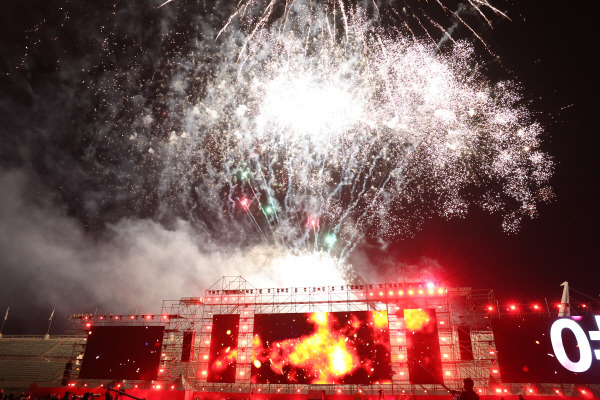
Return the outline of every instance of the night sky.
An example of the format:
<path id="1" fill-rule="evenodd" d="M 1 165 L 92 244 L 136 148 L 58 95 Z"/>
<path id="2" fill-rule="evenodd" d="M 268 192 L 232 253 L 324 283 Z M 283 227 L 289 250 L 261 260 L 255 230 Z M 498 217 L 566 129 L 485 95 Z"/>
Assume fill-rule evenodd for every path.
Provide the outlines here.
<path id="1" fill-rule="evenodd" d="M 0 237 L 0 319 L 11 306 L 3 334 L 44 334 L 52 311 L 56 307 L 51 333 L 63 333 L 67 314 L 82 312 L 130 313 L 159 312 L 161 300 L 200 295 L 223 275 L 258 276 L 262 264 L 244 265 L 248 260 L 241 258 L 224 263 L 218 244 L 208 239 L 181 214 L 173 213 L 151 193 L 161 184 L 160 175 L 153 174 L 154 163 L 130 147 L 114 152 L 114 136 L 135 134 L 136 103 L 133 99 L 126 112 L 111 107 L 125 90 L 153 104 L 157 131 L 168 116 L 168 100 L 161 99 L 159 71 L 168 71 L 194 46 L 190 37 L 210 36 L 221 28 L 231 12 L 231 3 L 176 0 L 157 10 L 160 1 L 84 3 L 5 0 L 0 15 Z M 501 230 L 501 217 L 473 210 L 463 219 L 430 218 L 414 236 L 381 243 L 373 239 L 361 244 L 350 260 L 366 276 L 382 276 L 389 280 L 401 277 L 401 272 L 425 266 L 450 285 L 494 290 L 500 301 L 559 301 L 562 281 L 568 281 L 572 288 L 597 300 L 600 293 L 600 270 L 597 259 L 599 214 L 597 210 L 598 155 L 598 66 L 593 62 L 600 37 L 597 27 L 598 1 L 589 0 L 570 3 L 550 1 L 491 2 L 511 18 L 493 17 L 491 30 L 482 23 L 475 26 L 494 55 L 490 55 L 466 28 L 458 26 L 452 35 L 474 42 L 484 71 L 491 81 L 510 79 L 520 82 L 525 103 L 545 129 L 542 149 L 552 155 L 556 165 L 551 183 L 556 195 L 550 204 L 541 205 L 539 217 L 524 221 L 518 234 L 507 234 Z M 120 82 L 118 90 L 105 94 L 107 76 Z M 134 71 L 136 86 L 126 78 L 128 70 Z M 585 296 L 572 291 L 572 298 L 589 301 Z M 101 140 L 99 134 L 110 125 L 112 129 Z M 441 17 L 440 23 L 449 27 L 453 21 Z M 210 65 L 210 45 L 203 54 Z M 457 9 L 457 2 L 448 2 L 449 9 Z"/>
<path id="2" fill-rule="evenodd" d="M 517 235 L 507 235 L 498 230 L 499 218 L 475 212 L 465 219 L 446 222 L 438 220 L 429 221 L 415 238 L 398 243 L 391 252 L 400 259 L 409 258 L 408 263 L 440 264 L 457 286 L 494 289 L 498 298 L 505 301 L 560 300 L 562 282 L 567 281 L 572 288 L 598 300 L 600 272 L 596 255 L 599 219 L 596 204 L 599 170 L 595 164 L 598 157 L 597 117 L 599 78 L 590 55 L 600 36 L 593 26 L 591 14 L 599 10 L 599 3 L 589 1 L 578 3 L 578 7 L 567 7 L 556 1 L 544 2 L 533 1 L 516 3 L 508 8 L 512 21 L 502 21 L 492 34 L 493 45 L 504 67 L 522 84 L 531 108 L 546 128 L 547 135 L 544 147 L 555 157 L 556 168 L 552 183 L 556 196 L 553 202 L 543 207 L 538 218 L 525 222 Z M 588 301 L 586 297 L 572 291 L 571 296 L 580 301 Z"/>

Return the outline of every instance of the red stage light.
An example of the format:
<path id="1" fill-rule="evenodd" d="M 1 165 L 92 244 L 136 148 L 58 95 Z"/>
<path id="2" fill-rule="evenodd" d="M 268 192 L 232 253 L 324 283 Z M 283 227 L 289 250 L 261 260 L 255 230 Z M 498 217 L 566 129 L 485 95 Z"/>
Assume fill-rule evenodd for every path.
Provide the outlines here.
<path id="1" fill-rule="evenodd" d="M 438 291 L 439 294 L 444 294 L 444 289 L 443 288 L 439 288 Z"/>
<path id="2" fill-rule="evenodd" d="M 494 307 L 493 309 L 493 306 L 488 306 L 487 309 L 489 311 L 493 311 Z"/>
<path id="3" fill-rule="evenodd" d="M 401 296 L 405 293 L 401 290 L 397 292 L 399 293 L 398 294 Z"/>
<path id="4" fill-rule="evenodd" d="M 516 305 L 511 305 L 510 304 L 509 309 L 513 311 L 517 309 Z"/>
<path id="5" fill-rule="evenodd" d="M 408 293 L 409 295 L 413 295 L 414 293 L 414 291 L 413 290 L 409 290 Z"/>

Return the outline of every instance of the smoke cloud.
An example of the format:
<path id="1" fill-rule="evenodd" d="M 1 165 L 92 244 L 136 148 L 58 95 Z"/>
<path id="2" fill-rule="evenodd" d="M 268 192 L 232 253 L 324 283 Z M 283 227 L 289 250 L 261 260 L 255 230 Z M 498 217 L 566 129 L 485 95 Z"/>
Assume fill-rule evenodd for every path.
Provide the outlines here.
<path id="1" fill-rule="evenodd" d="M 524 107 L 513 107 L 520 99 L 510 85 L 498 86 L 492 94 L 466 64 L 473 52 L 463 45 L 439 60 L 417 41 L 395 39 L 367 32 L 378 21 L 371 6 L 353 14 L 347 7 L 343 18 L 323 19 L 320 9 L 309 16 L 314 25 L 306 26 L 306 1 L 284 18 L 293 28 L 258 31 L 252 43 L 247 41 L 264 8 L 250 6 L 242 18 L 230 19 L 237 1 L 171 2 L 157 9 L 163 1 L 134 0 L 125 3 L 15 2 L 0 18 L 0 45 L 7 51 L 0 55 L 0 235 L 1 272 L 0 309 L 12 306 L 5 333 L 38 329 L 45 323 L 42 313 L 20 310 L 57 310 L 57 317 L 80 312 L 159 312 L 160 300 L 199 295 L 222 276 L 242 276 L 256 287 L 339 285 L 350 275 L 328 252 L 335 244 L 361 262 L 364 277 L 377 277 L 369 262 L 354 250 L 368 230 L 392 235 L 420 224 L 432 210 L 447 217 L 464 215 L 471 200 L 492 213 L 501 211 L 503 196 L 486 192 L 479 196 L 464 196 L 472 185 L 489 190 L 480 180 L 502 178 L 507 197 L 517 199 L 524 209 L 510 215 L 508 227 L 516 226 L 523 215 L 535 216 L 539 192 L 533 191 L 546 183 L 552 163 L 544 153 L 533 151 L 529 157 L 521 148 L 537 146 L 540 127 L 530 123 Z M 495 135 L 489 145 L 471 133 L 490 126 Z M 279 79 L 295 81 L 294 87 L 268 86 Z M 285 11 L 274 7 L 265 28 Z M 312 114 L 325 112 L 315 123 L 297 110 Z M 373 68 L 379 75 L 370 77 L 356 72 Z M 256 107 L 263 94 L 270 108 Z M 351 108 L 364 103 L 365 116 Z M 399 48 L 391 58 L 383 57 L 387 50 Z M 306 100 L 294 103 L 307 87 Z M 470 146 L 486 160 L 474 159 Z M 312 211 L 321 213 L 320 220 L 310 218 Z M 324 7 L 331 17 L 339 12 Z M 299 133 L 289 127 L 300 123 Z M 419 89 L 430 88 L 426 97 Z M 413 213 L 413 203 L 422 209 Z"/>
<path id="2" fill-rule="evenodd" d="M 205 290 L 224 276 L 244 276 L 254 287 L 279 287 L 321 284 L 336 285 L 344 283 L 335 263 L 324 255 L 315 265 L 315 257 L 294 254 L 269 246 L 255 246 L 243 252 L 220 246 L 211 239 L 210 235 L 197 231 L 188 223 L 179 219 L 170 230 L 150 219 L 127 218 L 108 225 L 101 238 L 91 236 L 83 230 L 79 221 L 65 213 L 66 206 L 61 207 L 51 200 L 52 195 L 31 180 L 24 170 L 4 170 L 0 175 L 0 184 L 3 189 L 0 195 L 0 252 L 3 256 L 2 263 L 3 289 L 0 293 L 1 303 L 12 306 L 9 321 L 29 318 L 14 312 L 20 308 L 56 307 L 58 315 L 63 317 L 67 314 L 90 312 L 108 313 L 159 312 L 162 299 L 176 300 L 182 297 L 202 297 Z M 40 315 L 38 321 L 20 322 L 25 328 L 38 329 L 43 320 Z M 58 321 L 57 327 L 64 327 L 64 321 Z M 32 192 L 36 193 L 36 199 L 29 198 Z"/>

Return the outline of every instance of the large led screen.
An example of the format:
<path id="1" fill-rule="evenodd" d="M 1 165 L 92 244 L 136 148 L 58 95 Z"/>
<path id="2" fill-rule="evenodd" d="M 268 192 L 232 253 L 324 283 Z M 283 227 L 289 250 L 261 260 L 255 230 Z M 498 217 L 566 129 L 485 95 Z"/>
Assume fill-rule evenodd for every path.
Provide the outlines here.
<path id="1" fill-rule="evenodd" d="M 157 378 L 164 330 L 164 326 L 94 326 L 89 331 L 79 378 L 86 379 L 145 380 L 153 380 Z"/>
<path id="2" fill-rule="evenodd" d="M 235 383 L 235 376 L 237 357 L 237 347 L 239 328 L 239 314 L 229 314 L 227 315 L 214 315 L 213 319 L 211 339 L 209 354 L 209 364 L 207 382 L 230 383 Z"/>
<path id="3" fill-rule="evenodd" d="M 434 309 L 404 309 L 403 313 L 406 332 L 407 356 L 410 383 L 415 384 L 437 384 L 441 383 L 443 379 L 440 348 L 436 314 Z"/>
<path id="4" fill-rule="evenodd" d="M 502 382 L 559 383 L 600 383 L 600 316 L 589 315 L 558 318 L 535 316 L 502 318 L 493 320 L 492 324 Z"/>
<path id="5" fill-rule="evenodd" d="M 342 384 L 358 384 L 387 383 L 391 382 L 391 365 L 388 320 L 386 311 L 358 311 L 352 312 L 277 314 L 255 314 L 252 360 L 252 383 Z"/>

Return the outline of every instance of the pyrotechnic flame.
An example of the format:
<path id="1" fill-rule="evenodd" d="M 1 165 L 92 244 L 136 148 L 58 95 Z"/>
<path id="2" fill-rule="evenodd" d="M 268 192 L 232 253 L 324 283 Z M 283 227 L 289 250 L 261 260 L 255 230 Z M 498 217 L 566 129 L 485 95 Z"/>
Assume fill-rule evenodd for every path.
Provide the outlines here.
<path id="1" fill-rule="evenodd" d="M 428 313 L 424 310 L 420 309 L 404 309 L 404 316 L 406 329 L 410 331 L 420 330 L 429 323 L 430 317 Z"/>

